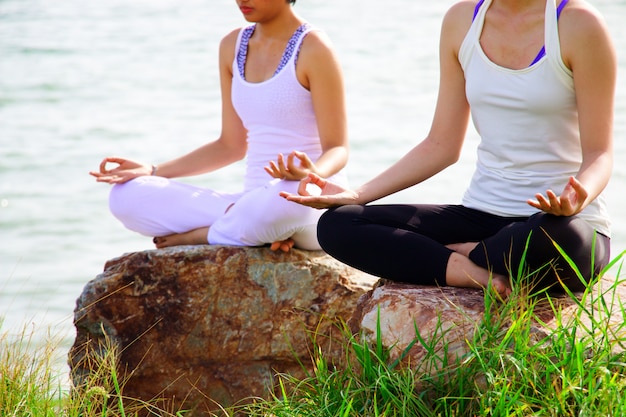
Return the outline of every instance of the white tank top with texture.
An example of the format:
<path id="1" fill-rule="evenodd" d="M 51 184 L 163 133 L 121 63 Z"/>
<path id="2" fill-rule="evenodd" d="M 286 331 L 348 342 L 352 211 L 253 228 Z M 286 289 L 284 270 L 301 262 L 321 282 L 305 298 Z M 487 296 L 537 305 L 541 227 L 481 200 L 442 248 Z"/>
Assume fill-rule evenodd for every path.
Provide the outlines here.
<path id="1" fill-rule="evenodd" d="M 582 161 L 578 117 L 572 72 L 562 63 L 555 0 L 547 0 L 545 16 L 545 56 L 527 68 L 515 70 L 500 66 L 491 61 L 481 48 L 480 39 L 486 13 L 492 0 L 486 0 L 479 10 L 460 48 L 459 59 L 465 74 L 467 99 L 470 105 L 473 122 L 481 138 L 477 151 L 476 168 L 469 187 L 463 198 L 463 205 L 505 217 L 530 216 L 538 211 L 525 202 L 550 188 L 559 195 L 571 176 L 576 176 Z M 610 237 L 610 224 L 604 199 L 601 195 L 578 215 L 602 233 Z"/>
<path id="2" fill-rule="evenodd" d="M 303 24 L 294 34 L 288 43 L 281 62 L 275 73 L 270 79 L 257 83 L 246 82 L 244 72 L 248 40 L 254 30 L 254 25 L 241 30 L 238 37 L 233 65 L 232 102 L 248 133 L 248 147 L 244 188 L 245 192 L 265 185 L 273 179 L 263 169 L 272 161 L 276 161 L 278 154 L 282 153 L 285 157 L 294 150 L 305 152 L 312 161 L 316 161 L 322 153 L 318 129 L 310 92 L 299 83 L 296 76 L 296 61 L 301 44 L 306 34 L 313 30 L 308 24 Z M 343 175 L 338 173 L 331 179 L 342 181 Z"/>

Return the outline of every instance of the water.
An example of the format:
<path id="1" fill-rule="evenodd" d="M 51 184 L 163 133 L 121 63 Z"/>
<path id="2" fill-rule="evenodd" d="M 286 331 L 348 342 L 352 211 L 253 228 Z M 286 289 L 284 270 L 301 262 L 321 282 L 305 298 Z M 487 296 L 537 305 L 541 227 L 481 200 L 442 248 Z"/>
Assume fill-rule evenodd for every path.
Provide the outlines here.
<path id="1" fill-rule="evenodd" d="M 65 348 L 73 342 L 72 311 L 84 284 L 101 272 L 104 262 L 123 253 L 152 248 L 149 240 L 124 230 L 107 211 L 108 185 L 96 184 L 88 174 L 105 155 L 119 155 L 152 162 L 163 161 L 192 149 L 219 135 L 220 119 L 217 49 L 220 38 L 230 30 L 245 24 L 233 0 L 0 0 L 0 315 L 5 315 L 3 330 L 19 331 L 24 325 L 62 335 Z M 330 0 L 300 0 L 295 7 L 303 16 L 326 31 L 333 41 L 345 72 L 352 153 L 348 173 L 356 185 L 386 168 L 426 135 L 434 108 L 438 79 L 437 45 L 441 18 L 453 0 L 423 2 L 396 0 L 384 8 L 381 2 L 353 2 Z M 626 96 L 624 56 L 620 56 L 620 76 L 617 94 L 616 141 L 616 168 L 607 193 L 614 221 L 613 255 L 626 249 L 626 168 L 622 163 L 626 157 Z M 399 202 L 458 202 L 472 171 L 476 134 L 471 130 L 461 162 L 435 179 L 386 199 Z M 600 0 L 593 2 L 606 18 L 618 51 L 626 51 L 626 1 Z M 241 182 L 242 164 L 237 164 L 217 173 L 188 181 L 222 189 L 231 189 Z"/>

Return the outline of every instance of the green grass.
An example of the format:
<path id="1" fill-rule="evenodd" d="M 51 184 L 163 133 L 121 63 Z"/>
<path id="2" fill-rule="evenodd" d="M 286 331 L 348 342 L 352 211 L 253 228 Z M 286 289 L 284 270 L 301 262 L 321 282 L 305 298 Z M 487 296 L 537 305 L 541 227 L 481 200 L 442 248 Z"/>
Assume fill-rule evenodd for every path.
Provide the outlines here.
<path id="1" fill-rule="evenodd" d="M 419 368 L 430 372 L 416 372 L 398 365 L 398 360 L 391 360 L 389 350 L 383 346 L 380 337 L 370 343 L 344 329 L 347 365 L 328 363 L 318 350 L 313 359 L 313 372 L 303 379 L 297 380 L 288 375 L 281 375 L 280 388 L 270 401 L 262 400 L 230 412 L 240 411 L 247 415 L 284 417 L 291 416 L 349 417 L 364 416 L 443 416 L 448 417 L 503 416 L 603 416 L 626 416 L 626 311 L 622 302 L 617 296 L 617 286 L 624 283 L 616 280 L 614 284 L 596 294 L 590 290 L 577 298 L 570 294 L 573 313 L 567 322 L 562 312 L 562 303 L 546 294 L 529 294 L 532 289 L 521 284 L 504 303 L 486 290 L 484 319 L 476 325 L 473 339 L 467 341 L 468 353 L 453 363 L 449 363 L 446 355 L 435 349 L 434 345 L 442 335 L 436 335 L 430 340 L 422 339 L 417 328 L 415 343 L 421 344 L 429 353 Z M 548 308 L 554 316 L 551 327 L 541 320 Z M 624 256 L 623 252 L 607 269 L 612 268 Z"/>
<path id="2" fill-rule="evenodd" d="M 181 417 L 182 412 L 174 413 L 161 409 L 148 402 L 123 397 L 123 381 L 118 379 L 116 362 L 119 355 L 114 346 L 108 346 L 102 350 L 102 356 L 96 357 L 94 365 L 94 371 L 80 389 L 71 390 L 63 385 L 63 376 L 58 374 L 55 364 L 60 350 L 58 341 L 48 340 L 42 346 L 36 343 L 32 332 L 24 330 L 20 334 L 11 335 L 7 332 L 0 332 L 0 417 L 125 417 L 144 415 Z"/>
<path id="3" fill-rule="evenodd" d="M 417 331 L 414 344 L 423 346 L 427 353 L 417 372 L 404 365 L 402 357 L 394 359 L 379 334 L 372 343 L 350 332 L 345 323 L 338 323 L 345 357 L 338 363 L 331 363 L 316 345 L 314 336 L 310 370 L 305 378 L 297 379 L 289 375 L 278 375 L 278 387 L 270 399 L 258 399 L 243 405 L 228 408 L 221 414 L 272 417 L 351 417 L 440 416 L 444 417 L 509 416 L 609 417 L 626 415 L 626 309 L 617 295 L 617 286 L 622 283 L 618 278 L 614 284 L 598 292 L 588 291 L 578 298 L 570 293 L 574 314 L 563 315 L 560 300 L 545 294 L 528 295 L 532 289 L 524 285 L 516 286 L 512 295 L 504 302 L 489 291 L 485 291 L 485 313 L 482 321 L 476 324 L 473 337 L 467 341 L 467 353 L 454 362 L 434 346 L 444 334 L 428 339 Z M 185 412 L 160 410 L 152 403 L 124 398 L 124 382 L 118 379 L 116 363 L 118 355 L 113 345 L 102 349 L 93 373 L 79 391 L 64 389 L 53 369 L 57 346 L 53 341 L 38 348 L 27 331 L 15 337 L 0 332 L 0 416 L 65 416 L 69 417 L 154 415 L 159 416 L 182 416 Z M 547 308 L 554 318 L 549 326 L 541 320 Z M 606 268 L 612 268 L 622 261 L 623 253 Z M 621 265 L 616 276 L 621 276 Z"/>

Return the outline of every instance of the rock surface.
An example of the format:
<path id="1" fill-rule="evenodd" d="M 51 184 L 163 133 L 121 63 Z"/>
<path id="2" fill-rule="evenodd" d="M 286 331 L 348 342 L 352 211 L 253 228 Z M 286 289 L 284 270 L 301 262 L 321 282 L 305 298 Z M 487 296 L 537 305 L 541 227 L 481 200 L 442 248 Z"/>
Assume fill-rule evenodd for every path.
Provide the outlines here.
<path id="1" fill-rule="evenodd" d="M 422 368 L 433 362 L 423 361 L 426 356 L 433 353 L 438 355 L 441 367 L 445 363 L 452 365 L 456 359 L 469 352 L 467 340 L 472 339 L 476 325 L 482 321 L 485 313 L 485 298 L 482 290 L 448 287 L 428 287 L 389 282 L 383 280 L 380 284 L 361 298 L 349 323 L 353 333 L 359 332 L 374 346 L 379 328 L 382 345 L 390 350 L 391 361 L 402 358 L 405 366 L 409 366 L 417 372 L 428 374 L 431 370 Z M 560 319 L 564 323 L 575 318 L 585 325 L 578 328 L 592 328 L 590 316 L 578 315 L 580 308 L 578 302 L 566 295 L 552 298 L 552 306 L 545 299 L 539 299 L 533 309 L 536 316 L 542 323 L 531 329 L 532 333 L 540 339 L 557 326 Z M 606 310 L 596 312 L 595 320 L 603 320 L 610 328 L 623 329 L 621 321 L 623 317 L 621 300 L 626 300 L 626 284 L 622 282 L 616 284 L 615 279 L 607 277 L 598 282 L 591 296 L 582 301 L 588 305 L 602 293 L 606 302 Z M 416 329 L 429 348 L 418 342 L 414 343 L 416 336 Z M 560 311 L 560 316 L 555 318 L 553 305 Z M 615 333 L 615 337 L 624 337 Z"/>
<path id="2" fill-rule="evenodd" d="M 380 337 L 383 346 L 390 349 L 391 361 L 395 361 L 410 347 L 405 357 L 409 367 L 418 368 L 429 351 L 420 343 L 414 343 L 416 332 L 428 343 L 435 340 L 434 347 L 441 354 L 446 345 L 447 360 L 453 360 L 467 352 L 466 338 L 473 334 L 475 324 L 482 319 L 485 305 L 483 291 L 464 288 L 421 286 L 397 283 L 387 281 L 362 297 L 349 323 L 353 333 L 359 332 L 375 346 L 376 337 Z"/>
<path id="3" fill-rule="evenodd" d="M 228 405 L 252 396 L 266 397 L 278 371 L 301 375 L 302 367 L 295 358 L 310 363 L 311 331 L 319 334 L 317 341 L 329 357 L 340 356 L 340 347 L 330 337 L 337 329 L 332 321 L 337 318 L 347 321 L 351 316 L 361 295 L 365 294 L 376 280 L 372 277 L 347 267 L 322 253 L 293 250 L 289 253 L 273 252 L 266 248 L 246 248 L 222 246 L 187 246 L 127 254 L 106 263 L 103 273 L 87 284 L 77 302 L 74 319 L 77 335 L 70 353 L 70 367 L 75 386 L 91 374 L 90 355 L 97 354 L 106 340 L 119 348 L 121 377 L 127 379 L 123 395 L 144 400 L 156 398 L 169 399 L 168 409 L 195 408 L 197 416 L 216 408 L 216 403 Z"/>

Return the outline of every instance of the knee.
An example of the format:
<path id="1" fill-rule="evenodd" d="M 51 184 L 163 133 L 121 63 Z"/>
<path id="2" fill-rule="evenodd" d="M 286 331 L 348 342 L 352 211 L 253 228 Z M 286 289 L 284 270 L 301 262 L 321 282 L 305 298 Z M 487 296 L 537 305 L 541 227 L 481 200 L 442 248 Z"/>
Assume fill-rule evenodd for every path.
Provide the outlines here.
<path id="1" fill-rule="evenodd" d="M 116 218 L 121 219 L 132 215 L 137 205 L 132 203 L 131 199 L 133 194 L 127 184 L 115 184 L 111 189 L 109 196 L 109 210 Z"/>
<path id="2" fill-rule="evenodd" d="M 111 189 L 109 196 L 109 209 L 112 214 L 120 220 L 137 217 L 147 210 L 146 204 L 151 204 L 148 198 L 150 195 L 150 190 L 143 177 L 140 177 L 122 184 L 115 184 Z"/>
<path id="3" fill-rule="evenodd" d="M 324 212 L 318 221 L 317 228 L 317 235 L 318 241 L 323 250 L 328 251 L 329 247 L 332 243 L 329 231 L 331 228 L 328 226 L 333 223 L 333 218 L 335 209 L 330 209 Z"/>
<path id="4" fill-rule="evenodd" d="M 535 219 L 532 231 L 531 244 L 545 248 L 543 250 L 550 248 L 556 252 L 558 252 L 555 245 L 557 245 L 567 253 L 575 254 L 586 250 L 588 246 L 586 240 L 592 231 L 591 226 L 587 225 L 583 220 L 575 217 L 556 216 L 547 214 L 541 214 Z"/>
<path id="5" fill-rule="evenodd" d="M 550 265 L 551 272 L 547 273 L 548 278 L 555 274 L 563 285 L 573 291 L 580 291 L 584 289 L 586 284 L 598 273 L 598 267 L 606 266 L 606 259 L 607 239 L 598 234 L 595 244 L 596 234 L 592 227 L 583 220 L 575 216 L 569 217 L 563 217 L 548 215 L 543 215 L 537 222 L 537 227 L 533 230 L 534 235 L 529 244 L 528 256 L 529 260 L 535 260 L 535 266 L 539 266 L 538 260 L 542 260 Z"/>
<path id="6" fill-rule="evenodd" d="M 328 253 L 333 252 L 335 247 L 343 245 L 342 240 L 348 238 L 350 235 L 349 229 L 358 214 L 357 211 L 362 206 L 343 206 L 330 209 L 323 213 L 318 222 L 317 231 L 317 235 L 320 246 Z"/>

